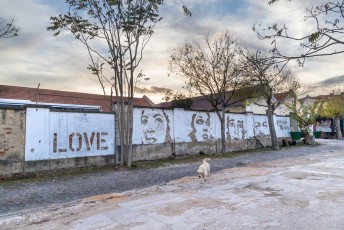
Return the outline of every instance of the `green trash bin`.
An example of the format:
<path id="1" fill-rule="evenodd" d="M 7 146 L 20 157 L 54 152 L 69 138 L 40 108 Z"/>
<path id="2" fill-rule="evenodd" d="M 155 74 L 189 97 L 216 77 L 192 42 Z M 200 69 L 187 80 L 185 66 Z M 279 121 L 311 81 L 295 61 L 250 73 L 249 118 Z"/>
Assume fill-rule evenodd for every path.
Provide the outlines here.
<path id="1" fill-rule="evenodd" d="M 300 140 L 301 138 L 301 132 L 299 131 L 295 131 L 297 132 L 290 132 L 292 140 Z"/>
<path id="2" fill-rule="evenodd" d="M 313 132 L 315 138 L 320 138 L 321 136 L 322 131 L 317 131 Z"/>

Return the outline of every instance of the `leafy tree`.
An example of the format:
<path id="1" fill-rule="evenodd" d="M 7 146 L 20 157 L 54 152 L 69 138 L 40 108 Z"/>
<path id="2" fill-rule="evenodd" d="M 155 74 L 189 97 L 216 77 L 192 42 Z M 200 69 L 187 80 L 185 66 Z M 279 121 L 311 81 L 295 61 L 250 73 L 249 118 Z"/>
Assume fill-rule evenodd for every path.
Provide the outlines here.
<path id="1" fill-rule="evenodd" d="M 254 95 L 257 99 L 254 103 L 260 106 L 266 107 L 266 114 L 267 114 L 272 146 L 273 149 L 279 149 L 279 146 L 276 132 L 274 124 L 274 120 L 273 116 L 276 109 L 288 99 L 294 96 L 295 92 L 300 86 L 299 82 L 294 79 L 290 70 L 285 70 L 283 65 L 278 65 L 276 59 L 270 57 L 269 53 L 257 50 L 255 53 L 248 51 L 243 54 L 244 59 L 243 61 L 244 65 L 243 72 L 247 77 L 247 84 L 257 89 Z M 287 93 L 283 100 L 275 100 L 274 94 Z"/>
<path id="2" fill-rule="evenodd" d="M 168 102 L 172 101 L 171 102 L 171 107 L 178 108 L 190 109 L 193 103 L 192 99 L 190 97 L 186 97 L 186 95 L 177 91 L 176 93 L 173 93 L 173 91 L 169 89 L 164 91 L 164 96 L 163 101 Z"/>
<path id="3" fill-rule="evenodd" d="M 323 107 L 320 114 L 322 117 L 331 118 L 335 120 L 337 137 L 338 139 L 342 139 L 342 134 L 340 124 L 340 119 L 344 117 L 344 95 L 339 93 L 337 90 L 334 95 L 323 101 L 324 106 Z"/>
<path id="4" fill-rule="evenodd" d="M 303 133 L 305 134 L 305 143 L 310 145 L 313 141 L 313 136 L 310 136 L 310 132 L 309 127 L 314 124 L 317 118 L 320 114 L 323 107 L 323 102 L 319 101 L 317 101 L 310 103 L 304 100 L 299 100 L 295 96 L 294 99 L 292 103 L 286 103 L 286 105 L 291 111 L 291 116 L 297 121 L 298 125 Z"/>
<path id="5" fill-rule="evenodd" d="M 225 112 L 228 107 L 233 104 L 245 99 L 238 96 L 238 90 L 241 86 L 242 80 L 239 67 L 238 56 L 240 52 L 239 46 L 227 31 L 220 36 L 212 38 L 207 34 L 203 41 L 186 42 L 184 46 L 178 49 L 171 55 L 170 64 L 170 71 L 186 79 L 186 88 L 191 92 L 196 92 L 196 94 L 201 95 L 211 104 L 221 122 L 221 133 L 222 145 L 221 152 L 226 152 L 225 125 Z"/>
<path id="6" fill-rule="evenodd" d="M 110 90 L 109 100 L 112 107 L 112 95 L 114 94 L 120 99 L 113 108 L 116 114 L 118 120 L 116 124 L 119 129 L 119 133 L 121 165 L 125 163 L 129 166 L 131 165 L 133 121 L 133 100 L 135 84 L 135 78 L 141 75 L 141 72 L 136 77 L 135 72 L 142 58 L 143 51 L 153 34 L 155 25 L 162 19 L 158 14 L 159 7 L 163 4 L 163 0 L 129 0 L 125 1 L 119 0 L 65 0 L 69 6 L 66 14 L 60 14 L 59 16 L 51 17 L 51 23 L 48 29 L 54 31 L 54 36 L 59 35 L 62 30 L 72 33 L 76 39 L 86 46 L 91 62 L 88 68 L 97 76 L 105 94 L 105 88 L 109 86 Z"/>
<path id="7" fill-rule="evenodd" d="M 5 38 L 11 38 L 17 36 L 19 31 L 19 28 L 14 25 L 14 17 L 9 20 L 11 21 L 6 21 L 6 20 L 0 17 L 0 39 Z"/>
<path id="8" fill-rule="evenodd" d="M 272 50 L 275 56 L 284 60 L 288 61 L 295 58 L 302 67 L 306 58 L 339 54 L 344 52 L 344 39 L 343 35 L 344 31 L 344 0 L 340 1 L 324 1 L 317 5 L 313 5 L 309 8 L 306 8 L 306 14 L 304 18 L 305 21 L 311 21 L 313 24 L 314 30 L 299 37 L 290 35 L 291 34 L 289 28 L 285 25 L 280 25 L 276 24 L 271 25 L 266 28 L 262 28 L 256 26 L 252 27 L 260 39 L 270 39 L 273 46 Z M 298 49 L 302 52 L 291 55 L 288 55 L 281 51 L 279 45 L 287 42 L 291 42 L 293 41 L 297 42 L 297 45 L 301 45 L 302 49 Z M 271 4 L 278 2 L 280 0 L 272 0 L 268 3 Z"/>

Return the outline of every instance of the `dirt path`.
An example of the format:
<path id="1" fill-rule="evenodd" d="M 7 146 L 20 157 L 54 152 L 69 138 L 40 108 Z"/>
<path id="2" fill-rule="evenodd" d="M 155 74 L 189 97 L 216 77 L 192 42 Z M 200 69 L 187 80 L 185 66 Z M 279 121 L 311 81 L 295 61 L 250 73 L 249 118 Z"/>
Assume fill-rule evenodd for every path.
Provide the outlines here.
<path id="1" fill-rule="evenodd" d="M 189 176 L 174 180 L 160 186 L 157 185 L 141 189 L 90 197 L 59 206 L 47 208 L 28 213 L 0 217 L 0 229 L 7 229 L 343 229 L 344 223 L 344 142 L 332 140 L 324 140 L 321 147 L 314 149 L 313 154 L 247 164 L 245 167 L 238 167 L 228 168 L 212 174 L 209 180 L 203 184 L 196 176 Z"/>

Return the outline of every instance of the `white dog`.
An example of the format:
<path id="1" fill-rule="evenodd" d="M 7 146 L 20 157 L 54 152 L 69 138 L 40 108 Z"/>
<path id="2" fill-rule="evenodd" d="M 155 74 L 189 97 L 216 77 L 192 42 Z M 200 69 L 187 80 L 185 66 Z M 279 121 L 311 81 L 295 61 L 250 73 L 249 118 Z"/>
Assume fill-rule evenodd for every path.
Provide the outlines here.
<path id="1" fill-rule="evenodd" d="M 206 177 L 208 177 L 210 173 L 210 166 L 208 162 L 206 162 L 210 160 L 210 158 L 205 158 L 203 161 L 203 162 L 199 167 L 197 171 L 199 178 L 203 178 L 204 180 L 205 181 L 206 181 Z"/>

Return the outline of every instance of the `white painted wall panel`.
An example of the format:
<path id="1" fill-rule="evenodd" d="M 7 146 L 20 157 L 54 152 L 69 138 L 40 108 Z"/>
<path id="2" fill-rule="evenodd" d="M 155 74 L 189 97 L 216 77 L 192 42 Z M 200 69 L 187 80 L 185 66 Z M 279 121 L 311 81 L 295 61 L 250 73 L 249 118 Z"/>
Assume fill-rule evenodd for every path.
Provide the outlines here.
<path id="1" fill-rule="evenodd" d="M 253 126 L 252 128 L 253 132 L 253 136 L 250 137 L 250 138 L 254 136 L 268 136 L 270 135 L 268 121 L 267 116 L 263 115 L 254 115 L 252 116 L 253 122 Z"/>
<path id="2" fill-rule="evenodd" d="M 184 122 L 186 132 L 185 133 L 187 142 L 214 142 L 216 138 L 216 120 L 217 118 L 215 114 L 216 113 L 197 111 L 186 111 L 185 114 L 185 124 Z"/>
<path id="3" fill-rule="evenodd" d="M 134 108 L 134 129 L 133 144 L 149 144 L 168 143 L 169 138 L 175 139 L 176 143 L 187 142 L 212 142 L 221 137 L 221 125 L 216 112 L 194 111 L 179 109 L 168 110 L 144 108 Z M 255 135 L 267 137 L 270 135 L 267 116 L 248 113 L 244 114 L 232 113 L 226 113 L 225 126 L 225 130 L 226 140 L 241 140 L 251 138 Z M 288 137 L 290 129 L 290 121 L 289 117 L 279 116 L 275 116 L 275 126 L 278 137 Z M 159 118 L 157 122 L 155 118 Z M 168 133 L 170 134 L 168 138 Z"/>
<path id="4" fill-rule="evenodd" d="M 246 134 L 246 138 L 252 138 L 254 135 L 253 130 L 254 132 L 254 124 L 253 113 L 246 113 L 246 126 L 247 130 Z"/>
<path id="5" fill-rule="evenodd" d="M 42 109 L 28 108 L 26 119 L 27 124 L 26 131 L 25 157 L 26 161 L 42 160 L 68 158 L 91 156 L 110 155 L 114 154 L 115 150 L 114 142 L 115 118 L 113 114 L 85 113 L 51 112 L 47 109 Z"/>
<path id="6" fill-rule="evenodd" d="M 276 131 L 277 137 L 290 137 L 290 119 L 289 117 L 281 116 L 274 116 L 275 129 Z"/>
<path id="7" fill-rule="evenodd" d="M 226 138 L 228 140 L 240 140 L 247 139 L 247 123 L 245 114 L 239 114 L 229 113 L 231 114 L 226 114 L 225 128 Z"/>
<path id="8" fill-rule="evenodd" d="M 179 109 L 177 108 L 173 110 L 174 112 L 174 134 L 175 141 L 176 143 L 187 142 L 189 141 L 189 139 L 186 133 L 187 132 L 186 130 L 185 123 L 186 125 L 185 117 L 185 113 L 184 109 Z"/>
<path id="9" fill-rule="evenodd" d="M 50 158 L 52 159 L 69 158 L 91 156 L 111 155 L 114 154 L 114 127 L 115 127 L 113 114 L 83 113 L 52 112 L 51 112 L 50 115 L 50 128 L 49 135 L 51 144 L 50 145 Z"/>
<path id="10" fill-rule="evenodd" d="M 49 149 L 50 143 L 49 134 L 48 129 L 49 131 L 49 109 L 43 108 L 27 108 L 26 113 L 26 119 L 25 154 L 25 161 L 31 161 L 49 159 Z"/>
<path id="11" fill-rule="evenodd" d="M 133 139 L 133 144 L 152 144 L 171 143 L 174 137 L 173 134 L 173 111 L 169 110 L 150 108 L 134 108 L 134 116 Z"/>

